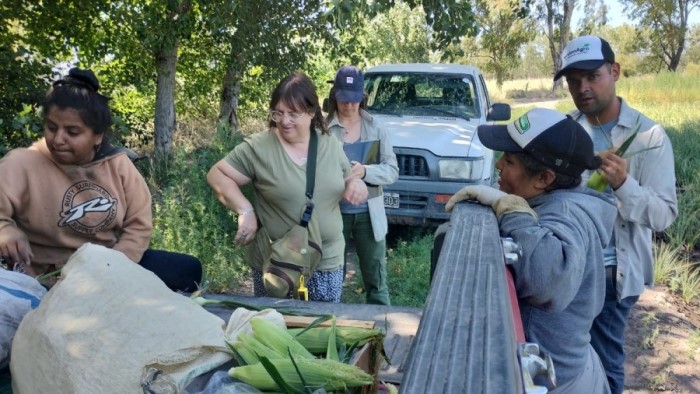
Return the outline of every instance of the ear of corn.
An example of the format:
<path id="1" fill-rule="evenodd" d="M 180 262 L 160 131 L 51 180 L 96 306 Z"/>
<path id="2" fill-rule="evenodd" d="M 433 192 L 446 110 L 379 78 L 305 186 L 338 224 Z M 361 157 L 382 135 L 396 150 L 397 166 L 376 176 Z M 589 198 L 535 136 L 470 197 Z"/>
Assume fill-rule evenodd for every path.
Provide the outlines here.
<path id="1" fill-rule="evenodd" d="M 609 184 L 608 180 L 606 178 L 604 173 L 599 170 L 595 170 L 591 175 L 586 185 L 590 188 L 600 192 L 604 192 Z M 627 150 L 634 140 L 639 132 L 641 128 L 641 124 L 638 117 L 633 131 L 624 141 L 620 147 L 615 150 L 615 153 L 617 156 L 624 157 Z"/>
<path id="2" fill-rule="evenodd" d="M 253 330 L 253 336 L 264 345 L 270 348 L 279 354 L 285 356 L 291 354 L 298 358 L 315 358 L 304 346 L 291 336 L 286 329 L 284 329 L 267 320 L 257 317 L 250 318 L 250 323 Z"/>
<path id="3" fill-rule="evenodd" d="M 291 328 L 287 330 L 300 343 L 313 354 L 323 354 L 327 351 L 330 335 L 332 330 L 331 327 L 315 327 L 310 329 L 296 328 Z M 359 347 L 370 341 L 377 339 L 381 341 L 383 334 L 381 330 L 377 329 L 369 329 L 354 327 L 336 326 L 336 341 L 349 346 L 355 345 Z"/>
<path id="4" fill-rule="evenodd" d="M 609 184 L 604 174 L 601 171 L 597 170 L 593 172 L 586 185 L 590 188 L 600 192 L 604 192 Z"/>
<path id="5" fill-rule="evenodd" d="M 284 356 L 265 345 L 252 336 L 242 332 L 238 336 L 236 342 L 228 342 L 229 346 L 243 359 L 242 361 L 246 364 L 254 364 L 260 362 L 260 357 L 266 357 L 270 359 L 275 359 L 284 358 Z"/>
<path id="6" fill-rule="evenodd" d="M 346 364 L 331 360 L 323 359 L 295 358 L 298 369 L 306 383 L 306 387 L 313 390 L 323 388 L 328 391 L 338 390 L 372 384 L 373 377 L 355 366 Z M 236 367 L 229 370 L 229 375 L 253 386 L 260 390 L 281 390 L 261 362 L 251 365 Z M 274 367 L 287 385 L 296 390 L 304 391 L 305 387 L 291 359 L 270 359 L 269 361 Z"/>

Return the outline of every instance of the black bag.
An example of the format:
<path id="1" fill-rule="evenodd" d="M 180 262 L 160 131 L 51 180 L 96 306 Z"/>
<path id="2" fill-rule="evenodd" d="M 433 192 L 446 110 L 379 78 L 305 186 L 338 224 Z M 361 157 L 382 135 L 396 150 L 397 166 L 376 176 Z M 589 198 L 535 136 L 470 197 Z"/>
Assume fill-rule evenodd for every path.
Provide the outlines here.
<path id="1" fill-rule="evenodd" d="M 264 244 L 266 240 L 269 241 L 269 255 L 265 249 L 261 250 L 263 256 L 270 256 L 263 259 L 263 282 L 268 295 L 279 298 L 290 298 L 308 300 L 308 291 L 305 284 L 309 279 L 321 260 L 322 250 L 320 231 L 316 220 L 311 220 L 314 207 L 312 200 L 315 182 L 316 156 L 318 137 L 312 127 L 309 144 L 309 158 L 307 162 L 306 179 L 307 177 L 306 194 L 307 202 L 304 209 L 300 223 L 294 225 L 281 239 L 271 242 L 263 223 L 262 234 L 258 233 L 256 237 L 260 236 L 260 242 Z"/>

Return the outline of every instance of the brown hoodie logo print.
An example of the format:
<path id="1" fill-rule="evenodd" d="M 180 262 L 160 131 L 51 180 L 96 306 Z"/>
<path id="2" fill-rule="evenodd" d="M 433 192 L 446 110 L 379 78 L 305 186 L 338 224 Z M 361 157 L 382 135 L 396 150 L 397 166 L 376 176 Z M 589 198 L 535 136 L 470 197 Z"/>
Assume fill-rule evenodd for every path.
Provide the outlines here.
<path id="1" fill-rule="evenodd" d="M 62 200 L 62 210 L 60 214 L 61 218 L 58 224 L 59 227 L 68 226 L 77 232 L 83 234 L 95 234 L 106 228 L 110 227 L 114 221 L 117 213 L 117 200 L 113 197 L 102 187 L 90 181 L 81 181 L 71 186 L 66 192 Z"/>

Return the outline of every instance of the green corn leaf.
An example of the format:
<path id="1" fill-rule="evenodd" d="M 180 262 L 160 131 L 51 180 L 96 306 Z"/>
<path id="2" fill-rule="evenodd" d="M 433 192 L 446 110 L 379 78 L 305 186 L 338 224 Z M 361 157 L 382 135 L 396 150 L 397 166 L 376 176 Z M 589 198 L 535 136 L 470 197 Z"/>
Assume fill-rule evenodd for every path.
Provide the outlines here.
<path id="1" fill-rule="evenodd" d="M 336 321 L 335 316 L 332 320 L 331 328 L 331 332 L 329 336 L 328 344 L 326 354 L 326 358 L 336 361 L 340 361 L 338 353 L 336 342 Z"/>
<path id="2" fill-rule="evenodd" d="M 286 382 L 274 365 L 270 361 L 267 357 L 261 357 L 260 360 L 261 363 L 270 376 L 280 389 L 286 394 L 302 394 L 303 392 L 297 390 L 286 383 Z M 292 357 L 293 364 L 296 366 Z M 291 358 L 291 352 L 290 355 Z M 306 386 L 306 384 L 303 385 Z"/>

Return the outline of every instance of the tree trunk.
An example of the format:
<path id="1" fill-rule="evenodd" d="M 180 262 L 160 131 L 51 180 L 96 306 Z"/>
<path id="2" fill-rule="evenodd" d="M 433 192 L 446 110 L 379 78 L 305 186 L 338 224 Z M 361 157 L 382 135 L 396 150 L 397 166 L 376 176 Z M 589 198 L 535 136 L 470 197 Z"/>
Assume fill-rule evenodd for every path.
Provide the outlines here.
<path id="1" fill-rule="evenodd" d="M 176 115 L 175 111 L 174 96 L 177 59 L 177 42 L 170 48 L 162 49 L 155 55 L 156 61 L 157 76 L 155 118 L 155 153 L 156 157 L 164 157 L 169 154 L 172 146 L 173 136 L 176 125 Z"/>
<path id="2" fill-rule="evenodd" d="M 241 88 L 241 78 L 240 73 L 235 70 L 233 66 L 230 66 L 227 70 L 224 77 L 220 102 L 220 107 L 218 119 L 219 124 L 227 125 L 231 127 L 231 136 L 233 136 L 237 133 L 239 125 L 237 113 L 238 99 Z"/>
<path id="3" fill-rule="evenodd" d="M 566 0 L 562 1 L 563 5 L 562 13 L 560 15 L 557 8 L 560 2 L 554 0 L 545 1 L 547 28 L 547 36 L 549 44 L 550 52 L 552 56 L 553 64 L 553 76 L 560 69 L 562 64 L 561 57 L 561 53 L 568 42 L 570 38 L 572 16 L 576 4 L 576 0 Z M 563 82 L 560 78 L 558 81 L 554 81 L 552 87 L 553 91 L 562 88 Z"/>

